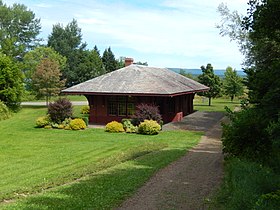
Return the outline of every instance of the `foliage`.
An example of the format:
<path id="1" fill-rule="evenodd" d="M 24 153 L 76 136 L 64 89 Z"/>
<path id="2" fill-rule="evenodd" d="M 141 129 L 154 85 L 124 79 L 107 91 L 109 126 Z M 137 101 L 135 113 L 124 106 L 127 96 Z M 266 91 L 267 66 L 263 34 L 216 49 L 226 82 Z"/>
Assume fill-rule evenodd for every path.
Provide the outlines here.
<path id="1" fill-rule="evenodd" d="M 38 117 L 36 121 L 36 127 L 41 128 L 47 126 L 45 125 L 50 125 L 50 118 L 47 114 L 46 116 Z"/>
<path id="2" fill-rule="evenodd" d="M 0 100 L 0 121 L 3 120 L 7 119 L 11 117 L 11 115 L 10 111 L 6 105 Z"/>
<path id="3" fill-rule="evenodd" d="M 72 103 L 66 98 L 59 98 L 59 99 L 54 102 L 55 103 L 50 103 L 48 106 L 48 113 L 52 121 L 56 123 L 60 123 L 64 121 L 67 117 L 68 118 L 72 117 L 73 111 Z"/>
<path id="4" fill-rule="evenodd" d="M 85 123 L 87 127 L 89 123 L 89 117 L 81 117 L 81 118 Z"/>
<path id="5" fill-rule="evenodd" d="M 217 199 L 217 205 L 221 208 L 214 208 L 217 209 L 237 209 L 235 210 L 244 209 L 269 209 L 274 210 L 279 209 L 280 199 L 279 194 L 280 180 L 280 176 L 274 172 L 272 170 L 257 163 L 249 161 L 242 159 L 235 158 L 231 158 L 226 161 L 225 174 L 225 180 L 221 190 L 218 194 Z"/>
<path id="6" fill-rule="evenodd" d="M 213 68 L 211 64 L 207 64 L 206 68 L 203 66 L 201 66 L 202 73 L 203 74 L 198 76 L 198 81 L 203 84 L 209 87 L 210 88 L 209 91 L 201 93 L 201 95 L 208 97 L 209 101 L 209 107 L 211 104 L 211 100 L 212 98 L 216 98 L 220 94 L 221 90 L 221 83 L 220 79 L 216 74 L 215 76 Z"/>
<path id="7" fill-rule="evenodd" d="M 144 120 L 144 122 L 141 122 L 139 126 L 138 131 L 141 134 L 150 135 L 154 135 L 158 134 L 161 129 L 161 127 L 156 121 L 152 120 Z"/>
<path id="8" fill-rule="evenodd" d="M 73 130 L 79 130 L 84 129 L 86 128 L 86 124 L 83 119 L 77 118 L 70 121 L 70 128 Z"/>
<path id="9" fill-rule="evenodd" d="M 62 72 L 66 66 L 66 57 L 65 57 L 61 55 L 53 49 L 49 47 L 43 46 L 39 46 L 41 47 L 37 47 L 33 50 L 27 52 L 23 58 L 24 66 L 25 83 L 25 87 L 28 91 L 32 90 L 32 76 L 36 70 L 37 67 L 43 59 L 48 58 L 53 61 L 54 61 L 59 64 L 59 68 Z"/>
<path id="10" fill-rule="evenodd" d="M 89 114 L 90 112 L 90 108 L 87 104 L 87 106 L 83 106 L 81 109 L 81 114 Z"/>
<path id="11" fill-rule="evenodd" d="M 123 127 L 122 123 L 120 123 L 116 121 L 113 121 L 109 123 L 105 126 L 105 131 L 108 132 L 114 133 L 123 132 L 125 131 Z"/>
<path id="12" fill-rule="evenodd" d="M 154 120 L 158 122 L 159 124 L 162 119 L 158 106 L 157 106 L 153 104 L 145 104 L 143 103 L 136 106 L 136 110 L 134 115 L 133 118 L 136 119 L 136 125 L 137 125 L 145 120 Z"/>
<path id="13" fill-rule="evenodd" d="M 33 89 L 36 91 L 37 95 L 41 96 L 41 95 L 46 97 L 46 101 L 47 105 L 51 96 L 57 96 L 60 92 L 63 87 L 64 87 L 65 81 L 60 79 L 61 75 L 60 69 L 59 68 L 59 64 L 55 61 L 52 60 L 48 58 L 45 58 L 41 60 L 41 61 L 38 65 L 35 72 L 33 76 L 32 75 Z"/>
<path id="14" fill-rule="evenodd" d="M 133 120 L 130 119 L 122 119 L 122 121 L 123 127 L 126 133 L 136 133 L 138 131 L 138 127 L 133 125 L 131 121 Z"/>
<path id="15" fill-rule="evenodd" d="M 16 111 L 18 110 L 20 106 L 21 98 L 23 91 L 23 77 L 21 72 L 17 64 L 12 61 L 9 57 L 1 53 L 0 54 L 0 100 L 6 104 L 10 109 Z"/>
<path id="16" fill-rule="evenodd" d="M 231 100 L 232 102 L 234 98 L 235 97 L 240 96 L 243 94 L 244 90 L 242 82 L 242 78 L 237 75 L 237 72 L 230 67 L 227 67 L 225 74 L 225 78 L 223 82 L 223 87 L 225 95 L 226 95 L 230 96 Z"/>
<path id="17" fill-rule="evenodd" d="M 39 33 L 41 28 L 40 23 L 40 19 L 35 18 L 35 14 L 30 10 L 28 10 L 26 6 L 22 4 L 13 4 L 12 6 L 8 6 L 0 0 L 0 50 L 1 51 L 8 56 L 15 58 L 16 57 L 22 57 L 25 52 L 31 49 L 39 43 L 40 39 L 36 38 Z"/>
<path id="18" fill-rule="evenodd" d="M 106 73 L 114 71 L 117 69 L 118 64 L 112 51 L 111 50 L 110 46 L 109 48 L 104 50 L 102 58 L 102 60 Z"/>
<path id="19" fill-rule="evenodd" d="M 271 149 L 272 144 L 267 132 L 264 128 L 267 126 L 267 121 L 264 117 L 259 114 L 260 110 L 258 109 L 246 109 L 239 112 L 234 113 L 229 110 L 229 115 L 231 122 L 223 125 L 223 133 L 222 137 L 223 147 L 223 151 L 232 155 L 246 158 L 256 160 L 256 159 L 263 160 L 269 157 L 269 153 Z"/>

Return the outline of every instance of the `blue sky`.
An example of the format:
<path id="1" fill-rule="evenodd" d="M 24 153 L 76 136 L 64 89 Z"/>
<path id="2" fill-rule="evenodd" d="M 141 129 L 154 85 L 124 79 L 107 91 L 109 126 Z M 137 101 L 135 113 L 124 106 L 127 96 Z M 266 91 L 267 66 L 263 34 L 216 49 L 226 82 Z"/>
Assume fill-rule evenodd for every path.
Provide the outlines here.
<path id="1" fill-rule="evenodd" d="M 219 36 L 219 30 L 214 27 L 221 19 L 217 11 L 218 5 L 223 2 L 227 4 L 230 10 L 236 10 L 242 14 L 246 14 L 247 5 L 245 0 L 157 0 L 153 1 L 149 0 L 98 0 L 3 0 L 4 3 L 10 5 L 16 2 L 24 4 L 36 14 L 36 17 L 41 19 L 42 31 L 40 35 L 45 41 L 52 30 L 52 26 L 57 23 L 62 23 L 64 26 L 75 18 L 78 22 L 79 27 L 82 29 L 83 41 L 87 43 L 90 50 L 96 44 L 101 52 L 110 45 L 117 59 L 119 56 L 132 57 L 136 61 L 148 62 L 149 66 L 163 67 L 196 68 L 211 62 L 215 69 L 225 69 L 228 65 L 240 70 L 243 57 L 238 50 L 238 47 L 235 42 L 230 42 L 229 38 Z"/>

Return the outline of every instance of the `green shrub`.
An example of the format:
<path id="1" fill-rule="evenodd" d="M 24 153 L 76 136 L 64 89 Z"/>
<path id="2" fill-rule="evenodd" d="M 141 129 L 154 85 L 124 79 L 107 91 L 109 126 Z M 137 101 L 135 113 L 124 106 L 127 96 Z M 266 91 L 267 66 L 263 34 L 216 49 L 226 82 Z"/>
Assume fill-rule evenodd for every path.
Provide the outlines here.
<path id="1" fill-rule="evenodd" d="M 152 120 L 144 120 L 144 122 L 140 123 L 138 130 L 139 133 L 142 134 L 150 135 L 154 135 L 158 134 L 161 129 L 161 127 L 156 121 Z"/>
<path id="2" fill-rule="evenodd" d="M 108 132 L 113 132 L 111 133 L 118 132 L 124 132 L 124 129 L 122 123 L 120 123 L 116 121 L 113 121 L 109 123 L 105 126 L 105 131 Z"/>
<path id="3" fill-rule="evenodd" d="M 39 117 L 37 118 L 36 123 L 36 127 L 40 128 L 45 127 L 45 126 L 50 124 L 50 119 L 48 115 L 47 116 Z"/>
<path id="4" fill-rule="evenodd" d="M 138 127 L 133 125 L 131 121 L 131 119 L 123 119 L 122 121 L 123 127 L 126 133 L 136 133 L 138 131 Z"/>
<path id="5" fill-rule="evenodd" d="M 0 121 L 3 120 L 7 119 L 11 117 L 11 114 L 9 109 L 0 99 Z"/>
<path id="6" fill-rule="evenodd" d="M 87 127 L 89 123 L 89 118 L 87 117 L 82 117 L 82 118 L 84 121 L 86 125 Z"/>
<path id="7" fill-rule="evenodd" d="M 70 118 L 65 118 L 63 122 L 61 124 L 65 126 L 63 127 L 69 126 L 72 119 Z"/>
<path id="8" fill-rule="evenodd" d="M 81 114 L 89 114 L 90 112 L 90 107 L 88 106 L 83 106 L 81 109 Z"/>
<path id="9" fill-rule="evenodd" d="M 70 121 L 70 128 L 73 130 L 79 130 L 84 129 L 86 128 L 86 124 L 85 124 L 84 120 L 80 119 L 81 118 L 77 118 Z"/>
<path id="10" fill-rule="evenodd" d="M 70 99 L 64 98 L 59 98 L 59 99 L 54 102 L 55 103 L 50 103 L 48 107 L 48 113 L 52 121 L 56 123 L 61 123 L 66 118 L 72 117 L 73 112 L 72 103 L 68 100 Z"/>
<path id="11" fill-rule="evenodd" d="M 45 125 L 44 128 L 47 129 L 51 129 L 53 127 L 50 125 Z"/>
<path id="12" fill-rule="evenodd" d="M 257 159 L 261 160 L 268 157 L 271 150 L 272 144 L 266 129 L 268 125 L 266 118 L 260 114 L 260 110 L 251 108 L 252 109 L 245 109 L 239 112 L 233 113 L 229 111 L 229 115 L 231 122 L 223 125 L 223 134 L 222 139 L 224 152 L 234 156 L 244 157 L 250 159 Z"/>

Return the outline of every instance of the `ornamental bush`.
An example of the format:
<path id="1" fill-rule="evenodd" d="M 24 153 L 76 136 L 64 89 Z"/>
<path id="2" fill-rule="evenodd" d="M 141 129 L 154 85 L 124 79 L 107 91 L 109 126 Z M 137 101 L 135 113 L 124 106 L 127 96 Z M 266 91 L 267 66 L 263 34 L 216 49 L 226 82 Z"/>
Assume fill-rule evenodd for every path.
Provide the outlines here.
<path id="1" fill-rule="evenodd" d="M 69 126 L 70 124 L 70 128 L 73 130 L 79 130 L 84 129 L 86 128 L 86 124 L 85 124 L 84 120 L 80 119 L 81 118 L 78 118 L 71 120 Z"/>
<path id="2" fill-rule="evenodd" d="M 52 122 L 59 123 L 63 122 L 65 118 L 67 118 L 72 117 L 73 113 L 73 109 L 72 104 L 69 100 L 70 99 L 64 98 L 59 98 L 58 100 L 53 103 L 50 103 L 48 107 L 48 113 Z"/>
<path id="3" fill-rule="evenodd" d="M 81 109 L 81 114 L 89 114 L 90 112 L 90 107 L 88 106 L 83 106 Z"/>
<path id="4" fill-rule="evenodd" d="M 141 134 L 150 135 L 154 135 L 158 134 L 161 129 L 161 127 L 156 121 L 152 120 L 144 120 L 144 122 L 141 122 L 139 126 L 138 131 Z"/>
<path id="5" fill-rule="evenodd" d="M 138 125 L 145 120 L 153 120 L 159 123 L 162 119 L 162 115 L 161 117 L 159 107 L 153 104 L 145 104 L 143 103 L 136 106 L 136 110 L 134 115 L 133 117 L 135 120 L 135 124 Z"/>
<path id="6" fill-rule="evenodd" d="M 131 121 L 131 119 L 123 119 L 122 121 L 123 127 L 126 133 L 136 133 L 138 131 L 138 127 L 133 125 Z"/>
<path id="7" fill-rule="evenodd" d="M 108 132 L 113 132 L 111 133 L 123 132 L 125 131 L 123 127 L 122 123 L 120 123 L 116 121 L 113 121 L 109 123 L 105 126 L 105 131 Z"/>
<path id="8" fill-rule="evenodd" d="M 48 115 L 40 117 L 38 117 L 36 121 L 36 127 L 40 128 L 45 127 L 45 126 L 50 124 L 50 119 Z"/>
<path id="9" fill-rule="evenodd" d="M 0 121 L 3 120 L 7 119 L 11 117 L 11 114 L 9 109 L 0 99 Z"/>

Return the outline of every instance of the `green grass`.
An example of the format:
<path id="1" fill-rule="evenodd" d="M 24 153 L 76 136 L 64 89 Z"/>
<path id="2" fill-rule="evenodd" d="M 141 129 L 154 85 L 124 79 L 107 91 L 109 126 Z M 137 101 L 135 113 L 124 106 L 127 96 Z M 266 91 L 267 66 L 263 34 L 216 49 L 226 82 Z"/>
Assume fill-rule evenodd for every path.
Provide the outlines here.
<path id="1" fill-rule="evenodd" d="M 102 129 L 87 129 L 83 131 L 74 131 L 39 129 L 34 128 L 34 122 L 37 117 L 45 114 L 46 108 L 24 108 L 10 119 L 0 122 L 0 131 L 1 135 L 0 144 L 0 200 L 9 199 L 16 199 L 16 203 L 8 204 L 1 203 L 0 208 L 7 209 L 105 209 L 112 208 L 134 192 L 155 172 L 181 156 L 198 142 L 202 134 L 198 132 L 175 131 L 163 132 L 155 136 L 148 136 L 132 134 L 123 134 L 107 133 Z M 75 107 L 76 115 L 81 107 Z"/>
<path id="2" fill-rule="evenodd" d="M 237 210 L 242 209 L 246 210 L 257 209 L 262 210 L 266 209 L 273 210 L 279 209 L 280 203 L 280 175 L 276 173 L 269 168 L 261 165 L 255 162 L 248 161 L 236 158 L 229 158 L 226 162 L 224 183 L 220 191 L 217 195 L 215 199 L 211 209 L 218 209 Z"/>
<path id="3" fill-rule="evenodd" d="M 87 101 L 86 97 L 83 95 L 60 95 L 62 96 L 51 97 L 51 101 L 55 101 L 56 100 L 60 97 L 65 97 L 69 99 L 71 101 Z M 28 95 L 28 96 L 23 98 L 23 101 L 31 101 L 35 102 L 36 101 L 40 102 L 44 102 L 47 100 L 45 99 L 36 99 L 34 95 Z"/>
<path id="4" fill-rule="evenodd" d="M 230 99 L 226 98 L 218 98 L 212 99 L 211 104 L 211 106 L 208 105 L 208 100 L 202 100 L 202 98 L 200 97 L 195 97 L 194 102 L 194 110 L 202 111 L 219 112 L 225 112 L 225 108 L 226 106 L 230 108 L 232 110 L 236 107 L 240 106 L 240 100 L 236 99 L 231 102 Z"/>

